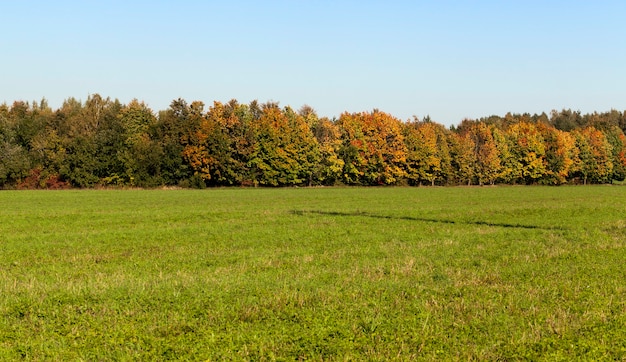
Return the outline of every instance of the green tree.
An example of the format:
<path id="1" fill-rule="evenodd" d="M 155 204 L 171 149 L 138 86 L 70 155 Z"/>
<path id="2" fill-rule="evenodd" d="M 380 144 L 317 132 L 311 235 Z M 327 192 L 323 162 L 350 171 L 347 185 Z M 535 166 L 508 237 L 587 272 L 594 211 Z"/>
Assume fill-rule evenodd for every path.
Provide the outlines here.
<path id="1" fill-rule="evenodd" d="M 99 183 L 105 185 L 114 185 L 119 186 L 130 183 L 126 173 L 126 169 L 125 165 L 120 157 L 125 145 L 125 131 L 119 115 L 124 106 L 117 99 L 113 100 L 107 98 L 103 102 L 94 106 L 98 108 L 100 118 L 94 139 L 96 144 L 97 154 L 97 169 L 96 174 L 99 179 Z M 88 99 L 85 108 L 87 112 L 91 112 L 91 105 Z"/>
<path id="2" fill-rule="evenodd" d="M 254 151 L 248 164 L 254 171 L 255 179 L 259 184 L 272 186 L 308 184 L 312 183 L 313 165 L 319 161 L 319 151 L 315 140 L 304 117 L 295 113 L 289 106 L 282 110 L 274 103 L 263 104 L 261 117 L 254 123 L 255 137 Z"/>
<path id="3" fill-rule="evenodd" d="M 550 122 L 556 129 L 568 132 L 582 127 L 584 126 L 583 118 L 580 111 L 575 112 L 570 109 L 560 111 L 552 110 L 550 118 Z"/>
<path id="4" fill-rule="evenodd" d="M 11 120 L 11 111 L 4 103 L 0 108 L 0 155 L 3 155 L 0 158 L 0 187 L 6 187 L 14 184 L 27 175 L 30 168 L 30 164 L 26 150 L 16 141 L 16 133 Z"/>
<path id="5" fill-rule="evenodd" d="M 171 103 L 168 109 L 159 113 L 156 128 L 156 136 L 159 141 L 159 152 L 161 157 L 161 161 L 159 167 L 161 179 L 165 185 L 176 185 L 181 184 L 185 186 L 191 185 L 193 173 L 193 170 L 183 157 L 183 150 L 192 140 L 193 135 L 199 124 L 198 110 L 199 106 L 197 103 L 195 111 L 197 115 L 191 116 L 192 110 L 185 100 L 179 98 Z M 198 182 L 194 186 L 202 186 Z"/>
<path id="6" fill-rule="evenodd" d="M 15 184 L 23 178 L 27 176 L 31 166 L 27 151 L 21 146 L 17 144 L 5 141 L 0 141 L 0 153 L 2 156 L 0 159 L 0 186 L 3 186 Z"/>
<path id="7" fill-rule="evenodd" d="M 122 128 L 122 143 L 121 148 L 118 152 L 118 158 L 123 166 L 125 182 L 132 186 L 156 186 L 162 183 L 160 176 L 160 162 L 162 154 L 162 150 L 159 146 L 158 142 L 154 139 L 154 135 L 157 125 L 157 121 L 156 117 L 150 108 L 144 103 L 134 99 L 129 104 L 122 108 L 118 116 L 120 124 Z"/>
<path id="8" fill-rule="evenodd" d="M 99 183 L 117 183 L 122 182 L 121 176 L 124 172 L 124 168 L 118 157 L 118 152 L 123 142 L 123 129 L 119 122 L 118 115 L 122 107 L 120 101 L 104 98 L 98 94 L 89 96 L 84 105 L 79 101 L 73 98 L 67 99 L 56 113 L 54 118 L 49 125 L 56 133 L 60 141 L 60 145 L 55 142 L 51 145 L 45 146 L 46 142 L 40 143 L 45 148 L 65 151 L 64 156 L 55 158 L 60 162 L 59 173 L 63 179 L 78 187 L 91 187 Z"/>
<path id="9" fill-rule="evenodd" d="M 54 113 L 48 105 L 46 100 L 42 99 L 39 103 L 35 102 L 31 104 L 27 102 L 14 102 L 11 108 L 3 107 L 3 115 L 5 126 L 9 132 L 4 139 L 9 142 L 10 146 L 5 144 L 6 162 L 13 157 L 11 169 L 15 170 L 17 163 L 31 170 L 21 170 L 19 174 L 28 173 L 29 185 L 21 184 L 20 187 L 44 187 L 49 178 L 57 178 L 58 168 L 54 167 L 47 157 L 39 148 L 42 140 L 48 140 L 53 143 L 56 139 L 56 135 L 49 125 L 54 117 Z M 16 163 L 16 157 L 22 161 Z M 14 147 L 19 145 L 19 151 Z"/>

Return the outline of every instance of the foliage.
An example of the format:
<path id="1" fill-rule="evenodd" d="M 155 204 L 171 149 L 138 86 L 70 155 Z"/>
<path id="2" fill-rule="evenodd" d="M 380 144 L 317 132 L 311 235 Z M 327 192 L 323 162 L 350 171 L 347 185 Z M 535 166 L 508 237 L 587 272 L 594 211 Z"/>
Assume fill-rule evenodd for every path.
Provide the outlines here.
<path id="1" fill-rule="evenodd" d="M 234 100 L 225 103 L 215 102 L 206 109 L 202 101 L 173 100 L 169 108 L 155 113 L 146 104 L 135 99 L 126 104 L 94 93 L 85 102 L 69 97 L 54 111 L 44 99 L 39 102 L 16 101 L 12 105 L 0 104 L 0 188 L 107 187 L 145 187 L 174 186 L 203 188 L 209 186 L 304 186 L 344 184 L 353 185 L 465 185 L 522 184 L 610 183 L 626 179 L 626 113 L 613 110 L 602 113 L 582 114 L 578 111 L 565 110 L 539 114 L 507 114 L 502 117 L 494 115 L 476 120 L 467 119 L 448 129 L 427 117 L 404 122 L 382 111 L 344 113 L 337 119 L 319 117 L 313 108 L 306 105 L 297 111 L 274 102 L 241 104 Z"/>
<path id="2" fill-rule="evenodd" d="M 515 165 L 512 171 L 514 182 L 519 182 L 529 184 L 535 183 L 547 174 L 545 155 L 545 142 L 535 123 L 519 122 L 510 126 L 506 131 L 506 135 L 508 139 L 509 149 L 512 155 Z"/>
<path id="3" fill-rule="evenodd" d="M 407 171 L 407 178 L 411 184 L 416 185 L 426 182 L 434 186 L 437 181 L 441 184 L 446 184 L 449 179 L 452 175 L 450 154 L 448 144 L 449 140 L 449 136 L 443 126 L 430 121 L 416 121 L 406 123 L 403 128 L 403 133 L 407 150 L 407 159 L 405 163 Z"/>
<path id="4" fill-rule="evenodd" d="M 389 114 L 375 110 L 373 112 L 351 113 L 343 113 L 337 122 L 338 126 L 341 131 L 342 146 L 339 151 L 344 163 L 343 181 L 348 184 L 371 185 L 396 184 L 405 174 L 403 167 L 406 157 L 406 147 L 402 133 L 400 121 Z"/>
<path id="5" fill-rule="evenodd" d="M 475 175 L 475 165 L 476 161 L 475 148 L 475 144 L 469 133 L 465 132 L 466 133 L 451 133 L 449 140 L 451 144 L 450 150 L 451 160 L 451 166 L 454 171 L 454 175 L 452 178 L 453 183 L 471 185 Z"/>
<path id="6" fill-rule="evenodd" d="M 479 185 L 489 184 L 493 185 L 498 177 L 503 173 L 501 162 L 501 153 L 497 146 L 498 144 L 493 135 L 493 127 L 481 122 L 482 123 L 475 123 L 468 129 L 466 134 L 471 140 L 473 147 L 473 155 L 472 159 L 475 160 L 472 174 L 475 176 Z"/>
<path id="7" fill-rule="evenodd" d="M 319 153 L 320 160 L 317 164 L 313 165 L 313 180 L 317 183 L 324 185 L 332 185 L 341 179 L 343 170 L 346 162 L 339 156 L 342 143 L 341 136 L 341 131 L 337 125 L 326 117 L 320 119 L 315 119 L 312 126 L 312 131 L 319 146 Z"/>
<path id="8" fill-rule="evenodd" d="M 613 175 L 613 160 L 612 147 L 603 133 L 592 126 L 576 131 L 575 135 L 580 152 L 578 169 L 583 178 L 585 184 L 589 180 L 600 183 L 609 181 Z"/>

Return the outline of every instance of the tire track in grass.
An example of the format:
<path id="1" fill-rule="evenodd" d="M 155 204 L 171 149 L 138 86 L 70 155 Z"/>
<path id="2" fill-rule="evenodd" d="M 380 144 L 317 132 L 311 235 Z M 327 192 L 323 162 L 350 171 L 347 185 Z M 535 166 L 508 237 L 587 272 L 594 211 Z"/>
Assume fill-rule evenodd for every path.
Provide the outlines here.
<path id="1" fill-rule="evenodd" d="M 533 229 L 544 230 L 566 230 L 568 229 L 558 226 L 548 226 L 530 225 L 511 223 L 503 223 L 483 221 L 454 220 L 407 216 L 397 216 L 383 215 L 364 212 L 342 212 L 332 211 L 310 210 L 291 210 L 291 214 L 303 216 L 310 214 L 314 214 L 328 216 L 355 217 L 361 217 L 396 220 L 403 220 L 434 223 L 455 224 L 474 225 L 498 227 L 509 228 Z"/>

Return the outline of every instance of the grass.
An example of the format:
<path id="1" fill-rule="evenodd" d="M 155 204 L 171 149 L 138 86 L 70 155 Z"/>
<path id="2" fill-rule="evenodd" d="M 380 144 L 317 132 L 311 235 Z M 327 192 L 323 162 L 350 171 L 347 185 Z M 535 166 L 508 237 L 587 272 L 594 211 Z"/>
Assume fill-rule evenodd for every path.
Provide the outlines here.
<path id="1" fill-rule="evenodd" d="M 393 188 L 345 188 L 83 191 L 0 191 L 0 360 L 469 360 L 626 360 L 626 187 L 589 186 L 579 187 Z"/>

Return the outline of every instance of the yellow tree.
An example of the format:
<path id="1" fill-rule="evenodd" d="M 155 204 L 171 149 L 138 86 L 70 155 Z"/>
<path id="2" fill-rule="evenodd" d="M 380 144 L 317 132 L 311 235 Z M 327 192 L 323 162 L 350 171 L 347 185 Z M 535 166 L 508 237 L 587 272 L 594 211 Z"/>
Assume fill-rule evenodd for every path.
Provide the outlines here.
<path id="1" fill-rule="evenodd" d="M 475 146 L 474 142 L 467 131 L 466 133 L 452 133 L 450 136 L 451 147 L 450 151 L 451 155 L 451 162 L 452 168 L 455 172 L 455 183 L 471 185 L 474 176 L 474 166 L 476 162 L 476 156 L 474 153 Z"/>
<path id="2" fill-rule="evenodd" d="M 516 180 L 516 176 L 514 171 L 517 167 L 517 163 L 512 151 L 511 143 L 505 131 L 492 125 L 491 130 L 494 142 L 498 151 L 500 162 L 500 171 L 497 178 L 500 182 L 509 183 L 514 183 Z"/>
<path id="3" fill-rule="evenodd" d="M 556 170 L 556 175 L 558 178 L 559 182 L 564 182 L 569 179 L 572 173 L 575 161 L 578 157 L 577 150 L 575 143 L 575 138 L 571 133 L 558 130 L 556 132 L 556 140 L 557 146 L 556 155 L 561 161 L 560 168 Z"/>
<path id="4" fill-rule="evenodd" d="M 612 147 L 603 133 L 594 127 L 590 126 L 583 129 L 574 131 L 574 134 L 579 153 L 577 168 L 585 184 L 589 181 L 600 183 L 609 182 L 612 180 L 613 169 L 612 152 Z"/>
<path id="5" fill-rule="evenodd" d="M 473 151 L 475 160 L 473 173 L 477 180 L 479 185 L 490 184 L 494 184 L 502 172 L 502 167 L 500 159 L 500 152 L 494 139 L 492 131 L 493 126 L 489 126 L 483 122 L 472 123 L 467 131 L 466 136 L 470 138 L 474 147 Z"/>
<path id="6" fill-rule="evenodd" d="M 344 167 L 344 161 L 339 156 L 339 154 L 342 142 L 340 130 L 335 123 L 325 117 L 319 119 L 315 119 L 312 123 L 312 131 L 318 143 L 320 152 L 320 160 L 315 168 L 313 177 L 315 182 L 328 185 L 334 184 L 337 180 L 341 178 L 342 171 Z"/>
<path id="7" fill-rule="evenodd" d="M 537 182 L 546 175 L 545 144 L 543 137 L 537 128 L 533 123 L 523 121 L 511 125 L 507 130 L 507 137 L 509 140 L 509 145 L 512 156 L 515 163 L 512 171 L 513 181 L 520 181 L 529 184 Z"/>
<path id="8" fill-rule="evenodd" d="M 545 145 L 545 160 L 546 170 L 543 182 L 551 184 L 562 184 L 567 182 L 570 170 L 574 162 L 575 154 L 575 139 L 570 133 L 559 130 L 547 124 L 539 123 L 536 127 L 541 134 Z"/>
<path id="9" fill-rule="evenodd" d="M 622 181 L 626 178 L 626 137 L 621 129 L 616 125 L 608 126 L 604 133 L 612 149 L 612 154 L 613 172 L 612 179 Z M 616 114 L 612 110 L 611 115 Z"/>
<path id="10" fill-rule="evenodd" d="M 403 131 L 407 153 L 406 167 L 407 173 L 407 178 L 411 184 L 420 184 L 423 180 L 434 186 L 436 182 L 446 183 L 452 175 L 451 157 L 448 142 L 448 132 L 439 124 L 428 121 L 415 121 L 404 124 Z"/>

